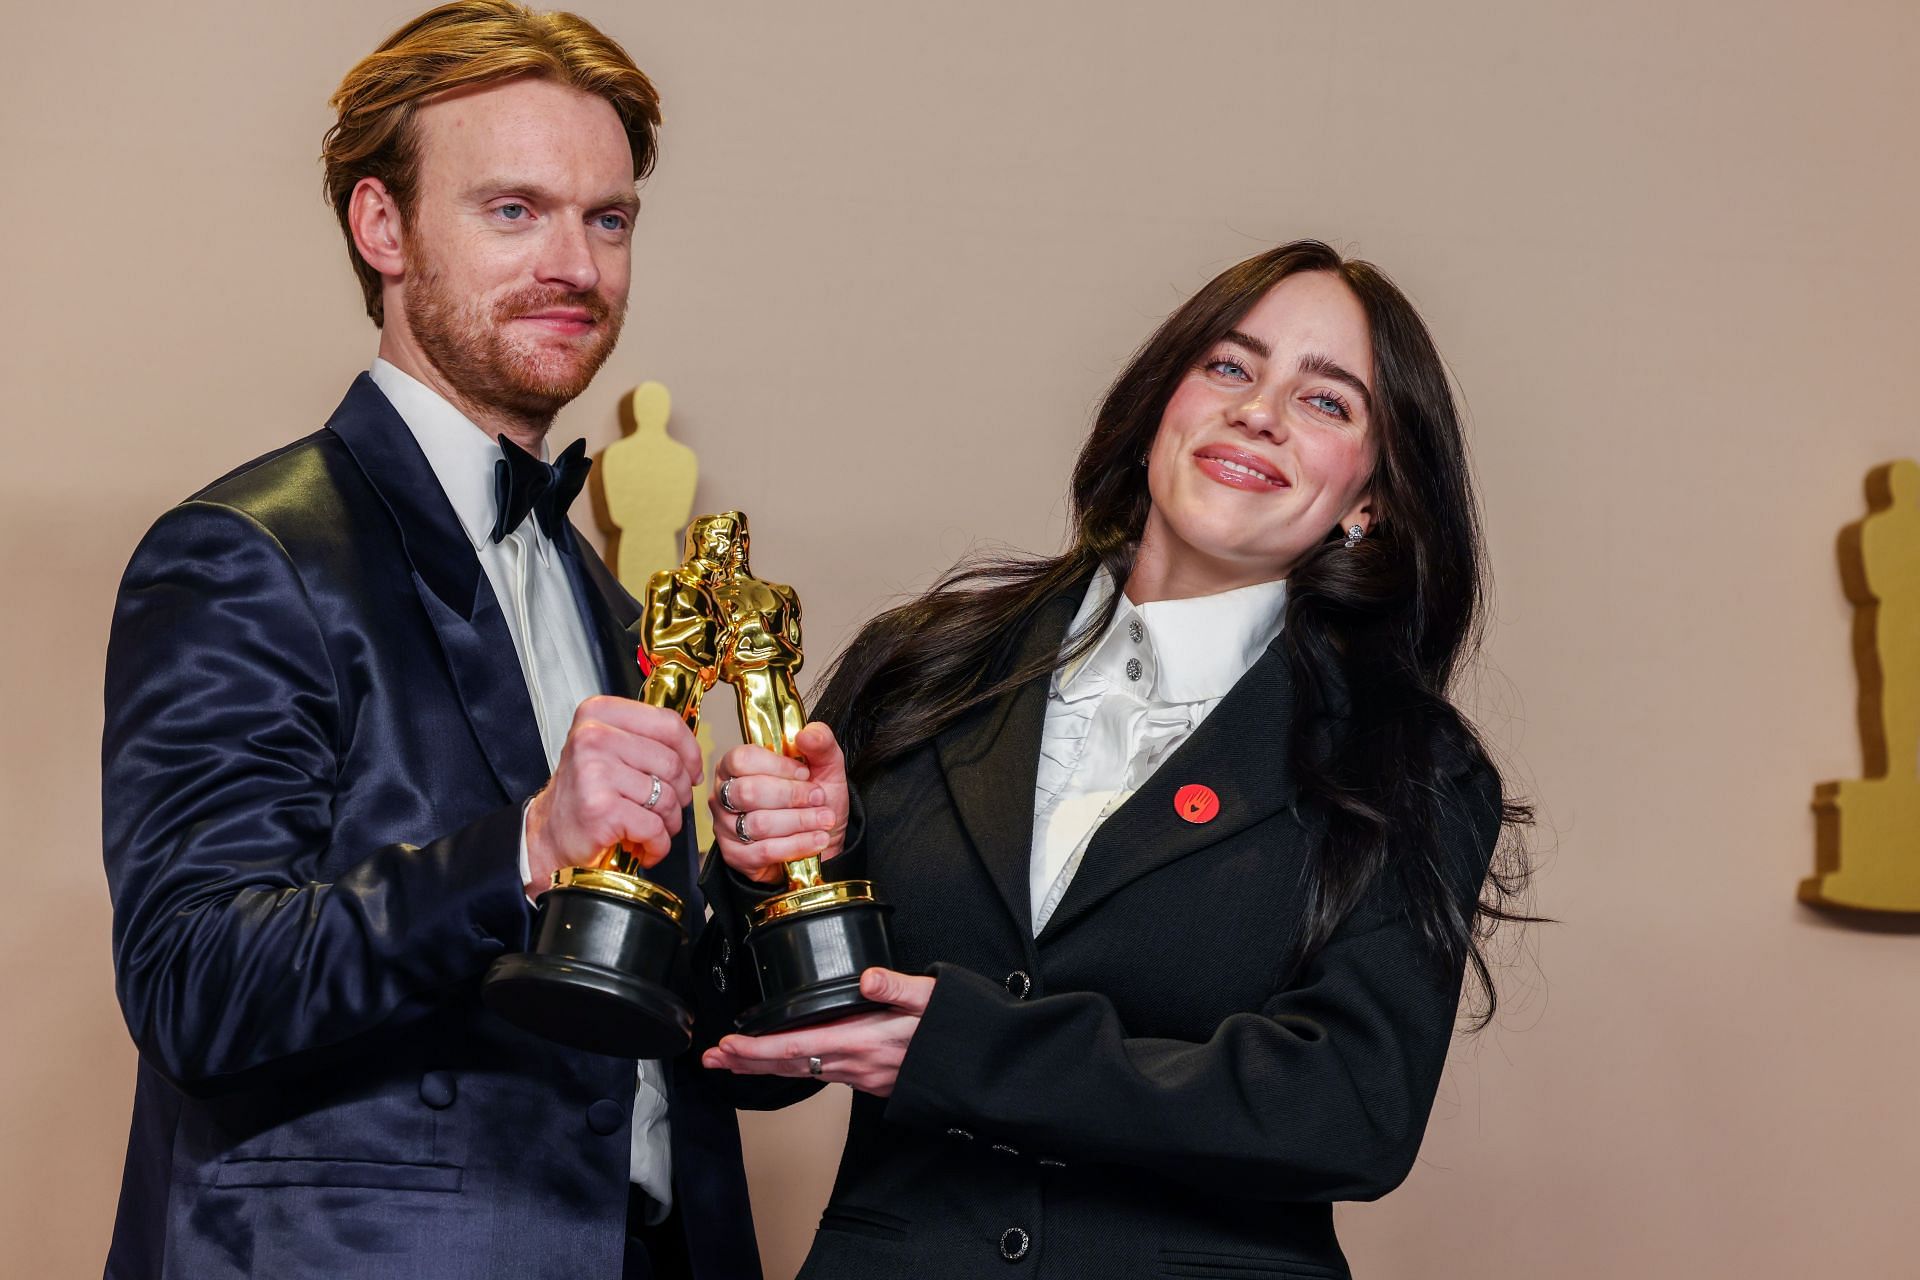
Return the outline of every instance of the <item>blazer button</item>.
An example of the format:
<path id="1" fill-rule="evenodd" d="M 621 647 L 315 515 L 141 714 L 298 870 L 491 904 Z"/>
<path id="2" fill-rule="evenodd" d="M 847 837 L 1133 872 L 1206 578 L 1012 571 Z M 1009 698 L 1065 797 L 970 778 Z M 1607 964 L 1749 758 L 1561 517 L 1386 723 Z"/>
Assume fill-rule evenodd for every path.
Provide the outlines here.
<path id="1" fill-rule="evenodd" d="M 728 989 L 728 976 L 726 968 L 721 964 L 714 964 L 711 969 L 712 980 L 717 990 L 723 993 Z"/>
<path id="2" fill-rule="evenodd" d="M 1027 1231 L 1016 1226 L 1007 1229 L 1002 1236 L 999 1243 L 1002 1256 L 1008 1262 L 1017 1262 L 1024 1258 L 1029 1250 L 1031 1239 Z"/>
<path id="3" fill-rule="evenodd" d="M 994 1143 L 991 1148 L 994 1153 L 1015 1158 L 1019 1157 L 1020 1153 L 1016 1147 L 1003 1143 Z"/>
<path id="4" fill-rule="evenodd" d="M 1023 971 L 1016 970 L 1006 976 L 1004 981 L 1006 988 L 1015 998 L 1024 1000 L 1030 992 L 1032 987 L 1032 981 L 1029 975 Z"/>
<path id="5" fill-rule="evenodd" d="M 719 942 L 718 959 L 720 965 L 730 964 L 733 954 L 730 941 L 723 935 Z"/>
<path id="6" fill-rule="evenodd" d="M 947 1136 L 962 1141 L 970 1142 L 974 1140 L 974 1135 L 963 1128 L 957 1127 L 951 1127 L 946 1130 Z"/>
<path id="7" fill-rule="evenodd" d="M 425 1073 L 420 1080 L 419 1095 L 423 1103 L 432 1109 L 439 1110 L 445 1109 L 453 1104 L 458 1094 L 454 1076 L 448 1071 L 434 1070 Z"/>
<path id="8" fill-rule="evenodd" d="M 620 1131 L 626 1119 L 626 1112 L 618 1102 L 612 1099 L 600 1099 L 592 1103 L 587 1110 L 587 1121 L 591 1130 L 597 1134 L 604 1136 L 612 1135 Z"/>

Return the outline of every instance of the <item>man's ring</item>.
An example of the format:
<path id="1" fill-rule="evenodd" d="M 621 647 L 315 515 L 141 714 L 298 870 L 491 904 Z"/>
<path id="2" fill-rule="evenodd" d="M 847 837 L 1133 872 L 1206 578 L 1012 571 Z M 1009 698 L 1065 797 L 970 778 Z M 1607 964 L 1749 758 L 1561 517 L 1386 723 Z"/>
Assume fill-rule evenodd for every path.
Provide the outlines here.
<path id="1" fill-rule="evenodd" d="M 742 812 L 730 802 L 730 787 L 736 778 L 730 777 L 722 782 L 719 791 L 718 796 L 721 807 L 728 812 L 738 814 Z"/>
<path id="2" fill-rule="evenodd" d="M 739 812 L 734 825 L 737 837 L 742 844 L 750 844 L 755 842 L 755 838 L 749 835 L 745 828 L 745 820 L 747 815 Z"/>
<path id="3" fill-rule="evenodd" d="M 652 779 L 651 791 L 643 806 L 651 811 L 662 795 L 663 787 L 661 779 L 657 776 Z"/>
<path id="4" fill-rule="evenodd" d="M 807 1069 L 810 1076 L 817 1079 L 821 1077 L 823 1069 L 823 1063 L 821 1058 L 817 1056 L 810 1056 L 807 1060 Z"/>

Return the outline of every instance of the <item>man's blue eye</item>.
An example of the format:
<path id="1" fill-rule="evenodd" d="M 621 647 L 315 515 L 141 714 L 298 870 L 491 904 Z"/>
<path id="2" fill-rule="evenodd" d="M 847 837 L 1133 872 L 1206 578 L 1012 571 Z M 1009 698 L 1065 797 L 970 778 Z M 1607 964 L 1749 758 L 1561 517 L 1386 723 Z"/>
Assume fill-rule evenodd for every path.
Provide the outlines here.
<path id="1" fill-rule="evenodd" d="M 626 222 L 624 216 L 619 214 L 602 214 L 599 220 L 603 228 L 610 231 L 618 231 L 624 229 Z"/>
<path id="2" fill-rule="evenodd" d="M 511 220 L 520 220 L 523 215 L 527 213 L 526 206 L 516 203 L 500 206 L 497 211 L 502 217 Z"/>

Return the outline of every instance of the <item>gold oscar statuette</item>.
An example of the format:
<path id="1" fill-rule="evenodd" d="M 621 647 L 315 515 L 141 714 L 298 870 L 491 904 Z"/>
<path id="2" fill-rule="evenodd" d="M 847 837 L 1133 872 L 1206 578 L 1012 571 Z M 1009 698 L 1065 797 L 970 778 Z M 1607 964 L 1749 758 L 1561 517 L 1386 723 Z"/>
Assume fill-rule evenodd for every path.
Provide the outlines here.
<path id="1" fill-rule="evenodd" d="M 1840 572 L 1847 597 L 1855 607 L 1854 646 L 1859 684 L 1857 710 L 1865 776 L 1820 784 L 1815 791 L 1816 873 L 1799 884 L 1800 901 L 1860 918 L 1920 917 L 1920 463 L 1900 459 L 1875 468 L 1867 477 L 1868 514 L 1843 530 L 1839 543 Z"/>
<path id="2" fill-rule="evenodd" d="M 749 564 L 750 540 L 746 515 L 736 511 L 698 517 L 687 528 L 685 562 L 651 576 L 638 632 L 649 669 L 645 700 L 674 710 L 695 726 L 702 696 L 718 681 L 735 689 L 743 740 L 798 759 L 795 740 L 807 721 L 794 678 L 803 665 L 799 600 L 790 586 L 753 577 Z M 829 1020 L 875 1006 L 858 993 L 859 974 L 867 967 L 892 965 L 885 906 L 876 900 L 867 881 L 828 881 L 817 856 L 786 863 L 787 890 L 751 910 L 747 945 L 754 958 L 764 998 L 740 1016 L 741 1029 L 757 1034 Z"/>

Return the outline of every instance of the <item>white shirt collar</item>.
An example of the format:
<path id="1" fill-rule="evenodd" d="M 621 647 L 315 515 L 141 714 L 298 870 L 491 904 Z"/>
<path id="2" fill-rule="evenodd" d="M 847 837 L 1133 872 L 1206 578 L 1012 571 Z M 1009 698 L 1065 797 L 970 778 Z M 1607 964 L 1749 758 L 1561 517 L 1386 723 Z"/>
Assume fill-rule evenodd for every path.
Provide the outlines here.
<path id="1" fill-rule="evenodd" d="M 1073 700 L 1107 687 L 1132 689 L 1139 697 L 1162 703 L 1186 703 L 1221 699 L 1263 654 L 1280 631 L 1284 618 L 1286 582 L 1278 580 L 1207 596 L 1158 601 L 1136 606 L 1122 594 L 1112 622 L 1096 645 L 1076 663 L 1055 673 L 1055 688 L 1064 699 Z M 1079 611 L 1067 633 L 1069 643 L 1089 626 L 1116 587 L 1104 568 L 1096 573 Z M 1131 678 L 1129 662 L 1140 663 L 1138 679 Z"/>
<path id="2" fill-rule="evenodd" d="M 376 357 L 369 371 L 370 377 L 399 413 L 426 457 L 470 541 L 477 550 L 489 543 L 496 517 L 495 464 L 502 456 L 500 445 L 438 393 L 389 362 Z M 548 450 L 543 440 L 540 453 L 544 461 Z"/>

